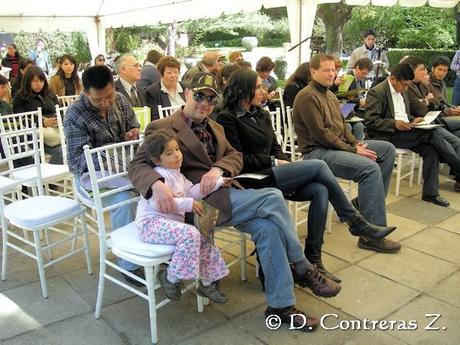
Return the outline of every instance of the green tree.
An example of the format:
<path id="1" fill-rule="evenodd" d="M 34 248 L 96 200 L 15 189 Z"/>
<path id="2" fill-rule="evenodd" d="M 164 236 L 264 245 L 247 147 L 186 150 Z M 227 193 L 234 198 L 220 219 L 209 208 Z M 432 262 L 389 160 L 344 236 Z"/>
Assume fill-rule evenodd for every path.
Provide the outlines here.
<path id="1" fill-rule="evenodd" d="M 341 55 L 343 44 L 342 32 L 345 25 L 350 18 L 352 13 L 353 6 L 349 6 L 343 3 L 328 3 L 326 4 L 322 4 L 318 6 L 317 15 L 322 21 L 324 23 L 326 36 L 326 53 L 333 54 L 339 56 Z"/>

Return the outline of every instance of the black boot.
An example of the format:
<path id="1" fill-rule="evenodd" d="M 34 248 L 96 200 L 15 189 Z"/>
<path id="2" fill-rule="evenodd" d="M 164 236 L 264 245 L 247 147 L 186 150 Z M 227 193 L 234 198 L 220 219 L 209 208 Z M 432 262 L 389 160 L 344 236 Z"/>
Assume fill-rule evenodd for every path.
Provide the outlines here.
<path id="1" fill-rule="evenodd" d="M 371 224 L 360 214 L 356 213 L 351 220 L 347 221 L 351 234 L 355 236 L 362 236 L 370 238 L 378 239 L 382 239 L 388 235 L 396 229 L 396 227 L 387 227 L 379 226 Z"/>
<path id="2" fill-rule="evenodd" d="M 311 246 L 309 246 L 307 241 L 306 239 L 305 248 L 305 255 L 308 260 L 313 264 L 316 265 L 318 271 L 322 273 L 325 277 L 338 283 L 340 283 L 341 279 L 335 276 L 327 270 L 324 266 L 322 262 L 321 255 L 321 248 L 315 248 Z"/>

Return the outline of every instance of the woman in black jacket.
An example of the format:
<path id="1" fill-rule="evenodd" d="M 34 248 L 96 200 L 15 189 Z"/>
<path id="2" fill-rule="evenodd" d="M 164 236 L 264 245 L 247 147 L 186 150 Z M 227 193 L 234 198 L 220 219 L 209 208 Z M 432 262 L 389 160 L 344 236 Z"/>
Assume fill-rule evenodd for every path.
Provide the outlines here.
<path id="1" fill-rule="evenodd" d="M 58 102 L 57 96 L 48 89 L 48 84 L 45 73 L 38 66 L 30 66 L 25 73 L 22 80 L 21 88 L 17 94 L 13 97 L 13 112 L 16 113 L 35 111 L 40 107 L 43 115 L 43 128 L 50 128 L 57 127 L 56 111 L 55 107 Z M 62 164 L 62 149 L 60 144 L 52 146 L 47 145 L 45 141 L 45 152 L 51 155 L 50 164 Z"/>
<path id="2" fill-rule="evenodd" d="M 286 83 L 284 91 L 283 98 L 285 105 L 293 108 L 294 101 L 297 93 L 309 84 L 311 80 L 310 67 L 309 61 L 300 65 L 299 65 L 293 74 L 289 78 Z"/>
<path id="3" fill-rule="evenodd" d="M 324 272 L 325 276 L 338 282 L 341 280 L 334 276 L 325 269 L 321 259 L 321 250 L 327 215 L 328 203 L 330 201 L 342 222 L 348 222 L 352 235 L 382 238 L 395 229 L 393 228 L 378 227 L 368 223 L 351 204 L 346 197 L 336 179 L 326 163 L 320 160 L 303 160 L 291 162 L 278 143 L 268 113 L 260 107 L 263 97 L 262 81 L 255 71 L 248 69 L 240 69 L 233 73 L 224 92 L 223 110 L 217 115 L 217 120 L 224 128 L 227 139 L 234 148 L 243 154 L 243 166 L 242 173 L 255 173 L 268 174 L 267 178 L 260 180 L 246 180 L 242 182 L 245 187 L 250 188 L 274 187 L 280 189 L 287 199 L 295 201 L 311 201 L 308 216 L 308 237 L 306 241 L 305 254 L 309 261 L 316 264 L 318 268 Z"/>

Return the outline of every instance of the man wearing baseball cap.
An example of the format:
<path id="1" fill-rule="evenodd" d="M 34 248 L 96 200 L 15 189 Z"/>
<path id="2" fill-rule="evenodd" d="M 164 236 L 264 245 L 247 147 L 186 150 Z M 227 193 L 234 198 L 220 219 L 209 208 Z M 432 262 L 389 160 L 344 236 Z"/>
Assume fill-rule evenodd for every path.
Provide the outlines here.
<path id="1" fill-rule="evenodd" d="M 309 288 L 317 295 L 325 297 L 334 297 L 340 290 L 340 286 L 326 278 L 306 259 L 281 192 L 275 188 L 253 189 L 241 189 L 224 187 L 210 194 L 205 200 L 220 211 L 217 223 L 224 226 L 232 226 L 245 233 L 250 234 L 257 247 L 261 265 L 265 274 L 265 293 L 268 305 L 265 315 L 276 315 L 282 322 L 291 323 L 299 329 L 308 332 L 314 330 L 319 324 L 319 320 L 312 316 L 301 317 L 304 313 L 295 308 L 294 282 L 290 267 L 291 263 L 296 273 L 296 283 Z M 216 122 L 208 118 L 217 102 L 218 88 L 214 75 L 208 73 L 199 73 L 193 76 L 189 89 L 185 92 L 186 104 L 178 111 L 169 117 L 151 122 L 145 131 L 146 136 L 159 129 L 168 129 L 175 132 L 183 157 L 181 172 L 195 184 L 200 182 L 203 194 L 207 194 L 212 190 L 220 176 L 233 177 L 239 174 L 243 165 L 242 155 L 231 146 L 225 137 L 224 128 Z M 147 199 L 155 195 L 160 211 L 166 213 L 170 213 L 176 210 L 173 192 L 164 184 L 161 176 L 153 169 L 154 163 L 147 158 L 145 145 L 141 145 L 129 168 L 129 179 L 138 191 Z"/>

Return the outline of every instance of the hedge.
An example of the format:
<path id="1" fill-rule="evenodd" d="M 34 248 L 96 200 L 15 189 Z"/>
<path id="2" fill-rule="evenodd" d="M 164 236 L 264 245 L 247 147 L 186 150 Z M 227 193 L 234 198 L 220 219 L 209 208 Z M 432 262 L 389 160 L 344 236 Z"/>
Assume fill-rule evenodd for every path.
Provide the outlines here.
<path id="1" fill-rule="evenodd" d="M 412 56 L 417 56 L 423 59 L 429 71 L 431 70 L 432 61 L 437 57 L 441 55 L 446 56 L 451 60 L 454 56 L 456 51 L 454 50 L 439 50 L 417 49 L 389 49 L 387 52 L 387 56 L 389 60 L 390 67 L 397 65 L 402 58 L 409 55 Z M 451 87 L 456 77 L 456 73 L 450 69 L 445 79 L 447 87 Z"/>

